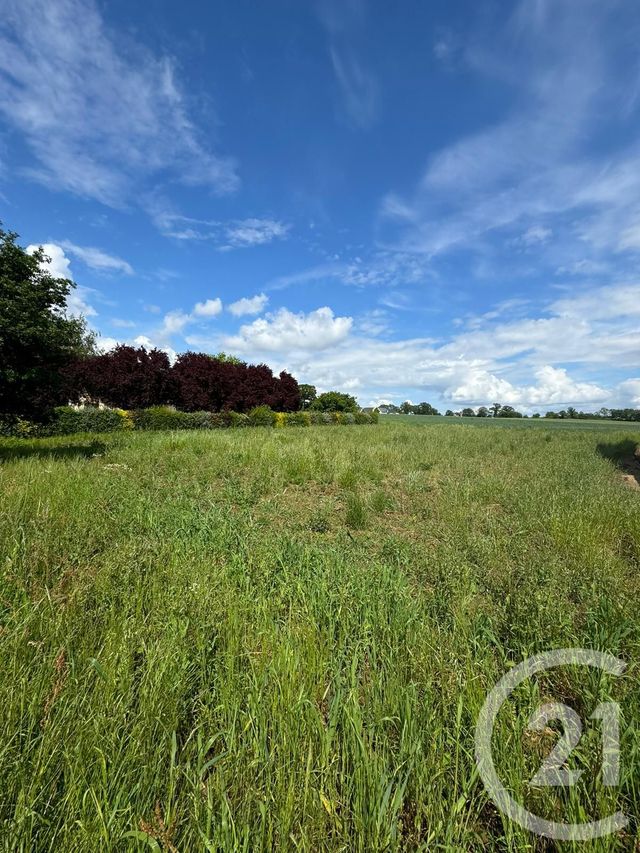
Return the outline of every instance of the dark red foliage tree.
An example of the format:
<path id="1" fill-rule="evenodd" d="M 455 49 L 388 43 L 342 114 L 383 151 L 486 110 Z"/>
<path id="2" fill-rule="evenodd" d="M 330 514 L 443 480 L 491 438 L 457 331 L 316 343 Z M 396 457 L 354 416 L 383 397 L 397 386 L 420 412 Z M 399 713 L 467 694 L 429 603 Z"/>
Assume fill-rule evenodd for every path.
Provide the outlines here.
<path id="1" fill-rule="evenodd" d="M 179 356 L 172 370 L 175 390 L 174 401 L 178 408 L 185 411 L 218 411 L 232 408 L 246 365 L 223 361 L 202 353 L 187 352 Z"/>
<path id="2" fill-rule="evenodd" d="M 290 374 L 283 370 L 276 381 L 276 398 L 272 407 L 276 410 L 285 412 L 294 411 L 298 411 L 301 407 L 301 395 L 299 385 L 296 379 Z"/>
<path id="3" fill-rule="evenodd" d="M 125 409 L 145 408 L 170 402 L 173 397 L 173 380 L 170 362 L 166 353 L 156 349 L 149 350 L 123 345 L 119 345 L 112 351 L 75 362 L 66 372 L 66 383 L 69 399 L 76 401 L 85 398 Z"/>

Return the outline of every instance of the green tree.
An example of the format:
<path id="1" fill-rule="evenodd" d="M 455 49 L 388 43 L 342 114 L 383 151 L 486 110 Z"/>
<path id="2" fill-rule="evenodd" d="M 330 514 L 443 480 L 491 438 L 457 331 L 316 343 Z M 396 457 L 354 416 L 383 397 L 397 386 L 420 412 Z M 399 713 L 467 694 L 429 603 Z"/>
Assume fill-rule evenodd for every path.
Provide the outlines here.
<path id="1" fill-rule="evenodd" d="M 474 417 L 475 413 L 473 409 L 469 407 L 467 407 L 462 409 L 461 414 L 464 417 Z"/>
<path id="2" fill-rule="evenodd" d="M 478 408 L 477 417 L 485 418 L 490 416 L 490 412 L 486 406 L 482 406 Z"/>
<path id="3" fill-rule="evenodd" d="M 360 407 L 354 397 L 348 394 L 335 391 L 330 391 L 319 395 L 313 402 L 310 407 L 312 410 L 327 411 L 354 412 L 360 411 Z"/>
<path id="4" fill-rule="evenodd" d="M 501 404 L 496 402 L 493 405 L 489 407 L 493 417 L 499 417 L 502 408 Z"/>
<path id="5" fill-rule="evenodd" d="M 52 276 L 46 269 L 48 259 L 41 248 L 30 254 L 17 244 L 17 234 L 0 229 L 0 413 L 23 416 L 36 419 L 44 417 L 49 409 L 59 401 L 63 368 L 75 358 L 95 351 L 95 337 L 88 332 L 83 318 L 68 317 L 66 313 L 67 298 L 74 285 L 72 281 Z"/>
<path id="6" fill-rule="evenodd" d="M 317 391 L 314 385 L 303 383 L 299 385 L 300 397 L 302 409 L 308 409 L 316 399 L 317 395 Z"/>
<path id="7" fill-rule="evenodd" d="M 236 365 L 236 366 L 246 364 L 241 359 L 235 356 L 228 354 L 223 351 L 221 351 L 215 355 L 210 356 L 213 360 L 218 361 L 222 363 L 226 363 Z"/>

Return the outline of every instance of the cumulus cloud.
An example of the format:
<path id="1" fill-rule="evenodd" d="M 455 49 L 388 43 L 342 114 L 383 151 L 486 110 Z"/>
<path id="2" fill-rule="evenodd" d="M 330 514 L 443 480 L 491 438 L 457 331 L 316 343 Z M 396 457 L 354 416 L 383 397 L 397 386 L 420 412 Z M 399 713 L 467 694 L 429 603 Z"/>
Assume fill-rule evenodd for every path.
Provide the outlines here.
<path id="1" fill-rule="evenodd" d="M 214 317 L 221 313 L 222 309 L 222 301 L 218 298 L 213 299 L 208 299 L 202 302 L 199 302 L 194 305 L 193 314 L 195 317 L 210 318 Z"/>
<path id="2" fill-rule="evenodd" d="M 520 405 L 525 407 L 579 404 L 601 404 L 609 397 L 611 392 L 592 383 L 578 382 L 572 379 L 565 369 L 546 365 L 533 372 L 538 382 L 533 385 L 517 386 L 482 369 L 471 368 L 463 383 L 456 387 L 447 389 L 444 395 L 445 399 L 462 403 L 477 404 L 495 401 L 516 406 Z"/>
<path id="3" fill-rule="evenodd" d="M 252 352 L 278 352 L 296 350 L 315 351 L 334 346 L 347 337 L 354 322 L 351 317 L 335 317 L 331 308 L 324 306 L 308 313 L 294 313 L 284 308 L 241 327 L 237 336 L 227 337 L 226 342 L 231 351 Z"/>
<path id="4" fill-rule="evenodd" d="M 250 298 L 244 297 L 232 303 L 228 306 L 228 310 L 235 316 L 253 315 L 262 313 L 268 302 L 268 297 L 263 292 Z"/>
<path id="5" fill-rule="evenodd" d="M 528 409 L 574 405 L 589 409 L 606 405 L 639 405 L 640 379 L 619 384 L 610 366 L 635 368 L 640 362 L 640 286 L 621 285 L 597 288 L 551 302 L 534 314 L 512 317 L 503 304 L 476 320 L 470 331 L 462 330 L 443 342 L 428 338 L 384 339 L 374 337 L 376 329 L 367 328 L 367 317 L 349 327 L 349 334 L 336 336 L 329 345 L 315 346 L 317 342 L 303 334 L 276 334 L 283 327 L 286 332 L 296 316 L 284 311 L 281 322 L 274 323 L 270 317 L 242 328 L 239 335 L 224 342 L 225 347 L 267 360 L 279 369 L 289 368 L 301 380 L 321 387 L 348 390 L 357 379 L 360 400 L 412 398 L 478 405 L 496 401 Z"/>
<path id="6" fill-rule="evenodd" d="M 191 116 L 171 58 L 153 54 L 127 34 L 106 27 L 96 3 L 91 0 L 5 0 L 0 23 L 0 110 L 9 124 L 23 135 L 33 158 L 25 170 L 31 178 L 57 190 L 63 189 L 117 208 L 138 197 L 150 182 L 169 177 L 188 185 L 201 185 L 222 193 L 235 189 L 238 184 L 235 162 L 214 152 Z"/>
<path id="7" fill-rule="evenodd" d="M 61 246 L 51 243 L 45 243 L 41 245 L 48 260 L 43 262 L 42 267 L 54 277 L 74 280 L 69 259 Z M 67 312 L 73 316 L 83 316 L 87 318 L 97 316 L 97 311 L 88 301 L 93 291 L 91 289 L 76 285 L 67 296 Z M 32 244 L 27 246 L 26 250 L 29 254 L 33 254 L 41 246 Z"/>
<path id="8" fill-rule="evenodd" d="M 60 244 L 64 250 L 68 252 L 92 269 L 99 271 L 107 271 L 120 272 L 129 275 L 133 275 L 133 268 L 129 263 L 121 258 L 109 254 L 98 248 L 92 247 L 81 247 L 65 239 Z"/>

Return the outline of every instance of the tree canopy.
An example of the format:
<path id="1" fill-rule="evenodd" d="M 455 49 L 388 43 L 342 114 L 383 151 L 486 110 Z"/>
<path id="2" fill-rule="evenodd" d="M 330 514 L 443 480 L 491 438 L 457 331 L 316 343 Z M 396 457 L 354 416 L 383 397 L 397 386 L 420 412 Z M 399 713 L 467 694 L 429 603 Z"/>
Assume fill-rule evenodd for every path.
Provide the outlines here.
<path id="1" fill-rule="evenodd" d="M 326 411 L 351 412 L 356 412 L 360 411 L 360 407 L 356 399 L 352 396 L 345 393 L 334 391 L 330 391 L 319 395 L 311 404 L 309 408 L 313 410 Z"/>
<path id="2" fill-rule="evenodd" d="M 19 235 L 0 229 L 0 413 L 36 418 L 43 418 L 49 409 L 58 402 L 62 383 L 62 369 L 78 356 L 94 351 L 94 337 L 88 333 L 84 318 L 70 317 L 67 313 L 67 298 L 75 285 L 68 279 L 53 277 L 45 267 L 49 260 L 41 248 L 30 254 L 16 242 Z"/>

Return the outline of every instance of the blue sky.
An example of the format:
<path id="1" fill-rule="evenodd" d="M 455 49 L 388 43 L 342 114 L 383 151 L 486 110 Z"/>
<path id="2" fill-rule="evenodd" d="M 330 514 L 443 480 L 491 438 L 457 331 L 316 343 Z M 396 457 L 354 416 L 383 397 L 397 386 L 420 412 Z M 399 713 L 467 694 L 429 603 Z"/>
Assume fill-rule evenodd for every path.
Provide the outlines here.
<path id="1" fill-rule="evenodd" d="M 83 312 L 106 348 L 121 340 L 171 350 L 223 351 L 293 372 L 299 380 L 354 393 L 362 404 L 427 400 L 447 409 L 502 401 L 529 411 L 574 406 L 585 409 L 640 404 L 640 13 L 636 0 L 528 0 L 524 2 L 339 0 L 183 1 L 0 0 L 0 219 L 29 245 L 46 244 L 54 270 L 78 282 L 70 309 Z"/>

